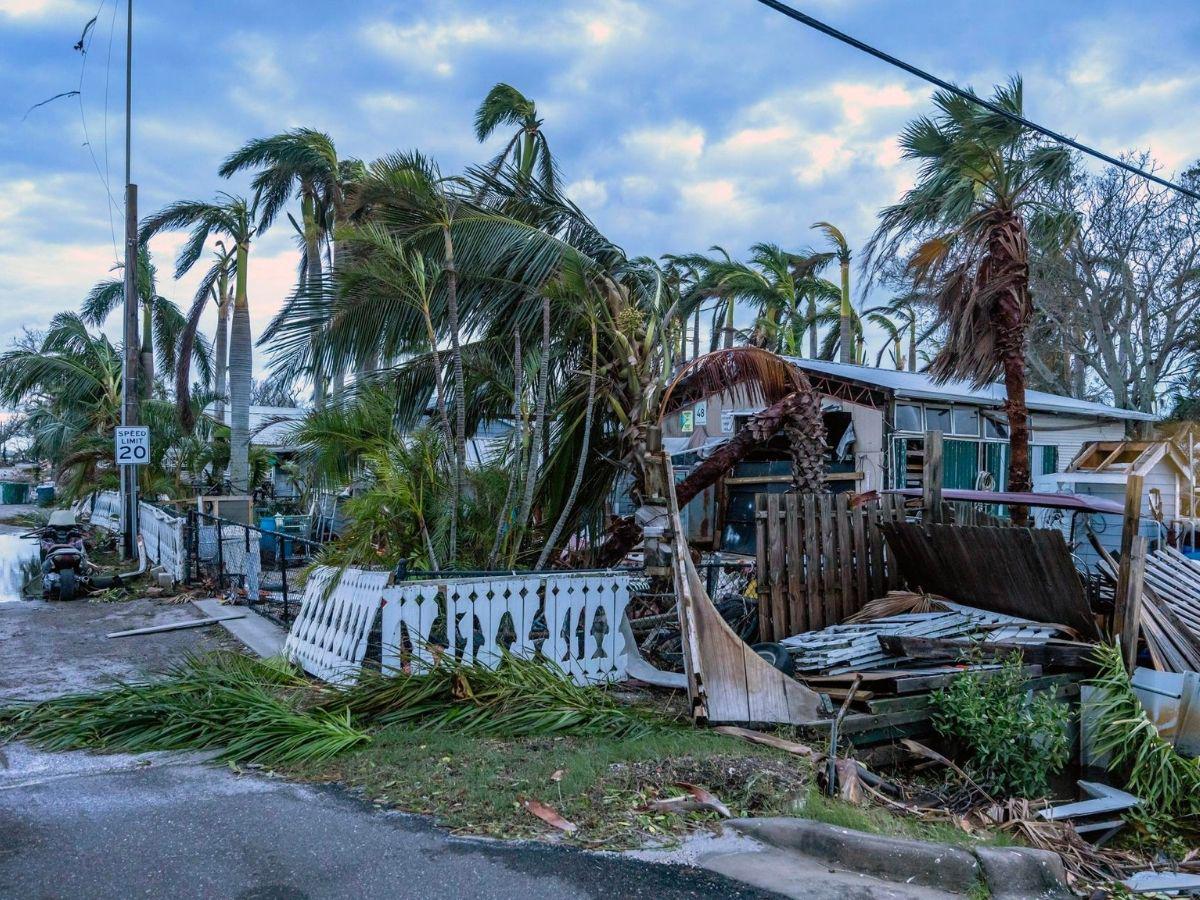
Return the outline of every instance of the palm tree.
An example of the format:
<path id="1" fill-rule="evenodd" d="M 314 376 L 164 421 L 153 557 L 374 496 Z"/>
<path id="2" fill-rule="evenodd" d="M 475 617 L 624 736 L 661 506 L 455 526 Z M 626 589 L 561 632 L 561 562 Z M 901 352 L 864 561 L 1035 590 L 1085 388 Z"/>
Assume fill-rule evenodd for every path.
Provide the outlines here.
<path id="1" fill-rule="evenodd" d="M 556 168 L 544 133 L 541 129 L 542 120 L 538 118 L 536 104 L 511 85 L 499 83 L 492 87 L 476 111 L 474 130 L 478 141 L 483 142 L 502 125 L 516 126 L 517 130 L 502 150 L 489 165 L 496 171 L 507 162 L 513 164 L 521 183 L 528 183 L 532 178 L 536 166 L 542 188 L 552 192 L 556 186 Z"/>
<path id="2" fill-rule="evenodd" d="M 185 326 L 185 320 L 177 305 L 157 291 L 157 270 L 151 260 L 148 250 L 144 244 L 138 248 L 138 292 L 142 318 L 141 335 L 139 392 L 142 398 L 150 397 L 154 386 L 156 356 L 164 372 L 174 373 L 178 362 L 179 341 Z M 100 327 L 115 310 L 123 308 L 125 293 L 124 278 L 115 278 L 96 283 L 83 302 L 81 313 L 83 323 Z M 209 378 L 211 361 L 208 343 L 196 340 L 189 353 L 205 379 Z"/>
<path id="3" fill-rule="evenodd" d="M 832 253 L 824 256 L 838 260 L 840 271 L 839 328 L 840 361 L 844 363 L 853 362 L 852 331 L 852 320 L 854 316 L 850 287 L 850 267 L 852 256 L 848 243 L 843 233 L 831 223 L 822 221 L 815 224 L 813 228 L 821 231 L 834 246 Z M 815 262 L 820 255 L 812 258 Z"/>
<path id="4" fill-rule="evenodd" d="M 296 226 L 304 243 L 305 250 L 301 276 L 301 290 L 322 291 L 323 247 L 329 244 L 337 229 L 346 222 L 348 209 L 346 175 L 354 169 L 353 161 L 340 161 L 334 142 L 328 134 L 309 128 L 297 128 L 280 134 L 252 140 L 226 158 L 217 172 L 226 179 L 243 170 L 259 170 L 251 183 L 259 199 L 258 232 L 266 231 L 293 196 L 300 200 L 301 220 Z M 314 405 L 325 403 L 328 388 L 327 374 L 321 369 L 315 355 L 312 376 Z M 286 306 L 281 315 L 289 314 Z"/>
<path id="5" fill-rule="evenodd" d="M 251 241 L 256 232 L 257 208 L 243 198 L 221 193 L 214 202 L 196 201 L 179 201 L 148 217 L 141 223 L 140 240 L 144 242 L 161 230 L 191 228 L 191 233 L 180 252 L 176 264 L 176 278 L 188 272 L 199 258 L 209 237 L 221 234 L 234 248 L 235 287 L 229 345 L 230 445 L 229 479 L 234 494 L 250 492 L 249 448 L 249 405 L 252 386 L 253 348 L 247 294 L 248 257 Z M 198 297 L 201 304 L 208 298 Z"/>
<path id="6" fill-rule="evenodd" d="M 945 90 L 933 95 L 937 116 L 919 118 L 908 125 L 899 140 L 905 157 L 921 161 L 917 182 L 896 205 L 885 208 L 867 250 L 868 269 L 876 272 L 907 245 L 917 244 L 907 263 L 916 288 L 929 294 L 948 330 L 946 341 L 929 368 L 937 379 L 964 378 L 981 387 L 1003 374 L 1011 446 L 1008 484 L 1013 491 L 1030 491 L 1029 433 L 1026 391 L 1025 342 L 1032 311 L 1029 289 L 1029 237 L 1049 248 L 1062 245 L 1074 228 L 1074 216 L 1044 201 L 1070 176 L 1071 158 L 1066 148 L 1046 142 L 1013 121 Z M 1019 76 L 994 91 L 992 102 L 1012 114 L 1022 115 L 1022 83 Z M 1028 508 L 1013 507 L 1013 520 L 1023 524 L 1028 520 Z"/>

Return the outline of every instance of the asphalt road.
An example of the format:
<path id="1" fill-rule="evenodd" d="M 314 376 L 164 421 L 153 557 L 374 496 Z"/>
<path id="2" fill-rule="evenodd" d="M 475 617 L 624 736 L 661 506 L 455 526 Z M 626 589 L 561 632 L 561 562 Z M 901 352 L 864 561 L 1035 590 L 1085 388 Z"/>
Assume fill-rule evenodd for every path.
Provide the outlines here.
<path id="1" fill-rule="evenodd" d="M 547 845 L 458 839 L 432 827 L 420 818 L 379 811 L 335 789 L 315 788 L 207 764 L 193 754 L 97 755 L 82 753 L 45 754 L 18 744 L 2 748 L 0 762 L 0 898 L 238 898 L 242 900 L 295 900 L 373 897 L 418 897 L 422 900 L 488 898 L 744 898 L 773 896 L 702 870 L 555 848 Z"/>

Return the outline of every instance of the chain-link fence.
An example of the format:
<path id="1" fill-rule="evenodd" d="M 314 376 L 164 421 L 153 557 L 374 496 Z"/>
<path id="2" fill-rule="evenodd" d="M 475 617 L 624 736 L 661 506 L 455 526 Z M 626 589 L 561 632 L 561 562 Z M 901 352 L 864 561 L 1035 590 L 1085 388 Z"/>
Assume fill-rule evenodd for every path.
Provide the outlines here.
<path id="1" fill-rule="evenodd" d="M 194 510 L 188 510 L 188 555 L 187 580 L 192 583 L 209 584 L 217 593 L 227 594 L 286 626 L 293 620 L 303 593 L 307 570 L 322 545 L 276 526 L 281 520 L 268 518 L 256 526 L 224 519 Z"/>

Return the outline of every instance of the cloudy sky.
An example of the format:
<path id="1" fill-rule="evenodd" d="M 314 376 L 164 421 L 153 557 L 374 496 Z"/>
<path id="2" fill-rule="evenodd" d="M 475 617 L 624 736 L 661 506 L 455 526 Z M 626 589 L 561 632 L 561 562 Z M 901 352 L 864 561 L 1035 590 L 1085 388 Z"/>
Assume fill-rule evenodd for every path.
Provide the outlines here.
<path id="1" fill-rule="evenodd" d="M 330 132 L 343 155 L 371 158 L 393 149 L 421 148 L 449 171 L 489 158 L 496 148 L 477 145 L 471 132 L 472 112 L 492 83 L 508 81 L 536 100 L 572 197 L 631 254 L 657 255 L 722 245 L 738 254 L 760 239 L 800 249 L 814 242 L 811 222 L 830 219 L 861 247 L 881 206 L 896 199 L 913 174 L 897 153 L 895 136 L 906 121 L 928 109 L 929 86 L 747 0 L 361 0 L 336 4 L 314 0 L 210 0 L 204 3 L 157 0 L 136 9 L 134 179 L 140 186 L 142 214 L 179 198 L 209 198 L 218 190 L 245 190 L 244 182 L 223 182 L 214 174 L 221 158 L 246 139 L 305 124 Z M 971 0 L 796 0 L 800 8 L 939 75 L 982 91 L 1015 72 L 1025 76 L 1026 115 L 1110 152 L 1147 147 L 1170 172 L 1200 156 L 1195 122 L 1200 105 L 1200 7 L 1192 0 L 1157 0 L 1149 5 L 1101 0 L 1015 0 L 983 5 Z M 0 0 L 0 344 L 79 303 L 92 283 L 108 275 L 122 238 L 124 8 L 104 0 Z M 296 257 L 285 222 L 256 243 L 249 273 L 255 329 L 271 318 L 294 280 Z M 194 281 L 172 282 L 168 274 L 180 237 L 166 234 L 152 243 L 164 293 L 186 306 Z M 86 60 L 71 49 L 87 20 L 98 14 Z M 30 106 L 54 94 L 81 88 L 81 93 L 27 113 Z"/>

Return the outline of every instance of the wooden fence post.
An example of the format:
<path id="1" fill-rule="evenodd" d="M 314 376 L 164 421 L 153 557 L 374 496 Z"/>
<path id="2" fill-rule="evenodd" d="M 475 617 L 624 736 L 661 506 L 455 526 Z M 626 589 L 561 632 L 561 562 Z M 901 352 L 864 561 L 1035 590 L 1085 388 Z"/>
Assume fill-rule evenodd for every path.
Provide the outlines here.
<path id="1" fill-rule="evenodd" d="M 943 433 L 939 431 L 926 431 L 925 436 L 922 488 L 923 492 L 924 522 L 936 524 L 942 522 L 943 468 Z"/>
<path id="2" fill-rule="evenodd" d="M 1114 600 L 1113 636 L 1123 636 L 1125 627 L 1125 603 L 1130 587 L 1128 577 L 1129 561 L 1134 541 L 1139 529 L 1141 502 L 1144 479 L 1142 475 L 1130 474 L 1127 480 L 1121 537 L 1118 576 Z"/>
<path id="3" fill-rule="evenodd" d="M 1120 632 L 1121 650 L 1124 655 L 1127 670 L 1132 674 L 1136 664 L 1137 650 L 1145 567 L 1148 544 L 1148 539 L 1140 534 L 1133 538 L 1129 554 L 1122 558 L 1121 569 L 1124 574 L 1126 589 L 1124 594 L 1118 595 L 1116 608 L 1121 617 L 1122 625 Z"/>

